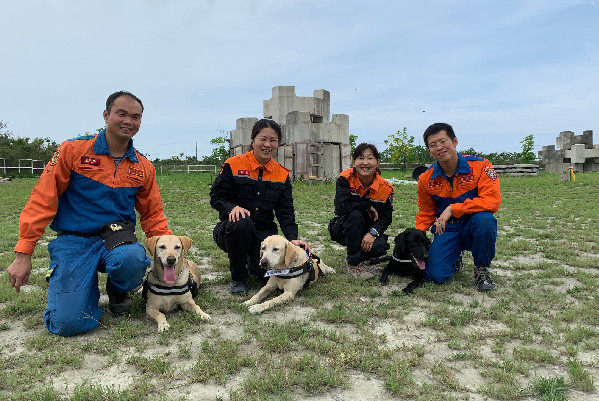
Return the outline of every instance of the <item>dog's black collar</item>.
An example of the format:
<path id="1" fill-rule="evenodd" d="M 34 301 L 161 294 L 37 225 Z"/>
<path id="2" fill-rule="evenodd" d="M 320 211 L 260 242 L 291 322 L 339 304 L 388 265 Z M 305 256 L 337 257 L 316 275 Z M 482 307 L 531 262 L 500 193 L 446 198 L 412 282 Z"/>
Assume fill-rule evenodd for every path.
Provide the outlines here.
<path id="1" fill-rule="evenodd" d="M 305 283 L 304 287 L 308 286 L 310 282 L 314 281 L 316 278 L 316 272 L 314 266 L 313 259 L 315 259 L 317 264 L 320 262 L 320 258 L 316 256 L 307 253 L 307 261 L 301 265 L 288 270 L 269 270 L 266 272 L 264 277 L 267 278 L 271 276 L 276 276 L 283 279 L 288 279 L 297 277 L 302 275 L 309 272 L 309 278 Z M 318 269 L 319 277 L 324 275 L 321 269 Z"/>
<path id="2" fill-rule="evenodd" d="M 189 281 L 179 286 L 165 286 L 153 284 L 148 282 L 148 291 L 154 294 L 163 296 L 170 295 L 183 295 L 190 291 Z"/>

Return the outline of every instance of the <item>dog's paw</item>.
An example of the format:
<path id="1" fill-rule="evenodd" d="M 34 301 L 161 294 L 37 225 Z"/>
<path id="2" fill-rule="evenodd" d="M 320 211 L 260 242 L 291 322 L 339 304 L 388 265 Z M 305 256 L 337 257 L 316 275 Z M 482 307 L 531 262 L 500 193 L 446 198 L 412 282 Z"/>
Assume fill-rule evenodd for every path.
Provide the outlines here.
<path id="1" fill-rule="evenodd" d="M 255 301 L 251 300 L 253 299 L 249 299 L 245 301 L 241 304 L 248 306 L 248 307 L 252 305 L 254 305 Z"/>
<path id="2" fill-rule="evenodd" d="M 336 270 L 334 268 L 330 267 L 329 268 L 329 273 L 336 273 Z"/>
<path id="3" fill-rule="evenodd" d="M 209 315 L 204 312 L 202 310 L 200 314 L 199 312 L 199 317 L 200 315 L 201 319 L 206 320 L 211 320 L 211 319 L 210 315 Z"/>
<path id="4" fill-rule="evenodd" d="M 266 309 L 262 304 L 253 304 L 255 305 L 250 305 L 248 309 L 250 313 L 255 314 L 260 313 Z"/>
<path id="5" fill-rule="evenodd" d="M 169 323 L 165 321 L 164 323 L 158 323 L 158 332 L 160 333 L 165 331 L 169 329 L 170 327 Z"/>
<path id="6" fill-rule="evenodd" d="M 382 286 L 387 286 L 389 284 L 389 280 L 388 276 L 381 276 L 379 281 Z"/>

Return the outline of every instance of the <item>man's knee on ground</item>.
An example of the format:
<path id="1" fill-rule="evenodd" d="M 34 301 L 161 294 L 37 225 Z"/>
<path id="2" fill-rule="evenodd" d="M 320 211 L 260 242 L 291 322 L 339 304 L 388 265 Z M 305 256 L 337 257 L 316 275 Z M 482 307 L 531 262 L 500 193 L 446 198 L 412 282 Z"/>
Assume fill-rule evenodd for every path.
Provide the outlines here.
<path id="1" fill-rule="evenodd" d="M 66 310 L 57 309 L 51 312 L 46 311 L 44 318 L 47 329 L 51 333 L 66 337 L 72 336 L 90 331 L 99 325 L 99 317 L 95 318 L 91 316 L 86 316 L 80 310 L 77 314 L 72 314 Z"/>
<path id="2" fill-rule="evenodd" d="M 446 282 L 452 277 L 453 273 L 448 274 L 440 269 L 431 269 L 427 268 L 425 271 L 426 277 L 429 281 L 431 281 L 437 284 L 442 284 Z"/>

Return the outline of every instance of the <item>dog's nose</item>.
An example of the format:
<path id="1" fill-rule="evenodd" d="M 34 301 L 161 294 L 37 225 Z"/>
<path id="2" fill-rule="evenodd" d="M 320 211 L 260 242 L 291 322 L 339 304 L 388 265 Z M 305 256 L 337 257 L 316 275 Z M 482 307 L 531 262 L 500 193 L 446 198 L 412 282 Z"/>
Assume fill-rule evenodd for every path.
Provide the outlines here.
<path id="1" fill-rule="evenodd" d="M 170 265 L 172 265 L 176 263 L 176 258 L 174 256 L 171 256 L 167 257 L 167 263 Z"/>
<path id="2" fill-rule="evenodd" d="M 260 262 L 260 266 L 264 268 L 268 267 L 268 261 L 265 259 L 261 259 Z"/>

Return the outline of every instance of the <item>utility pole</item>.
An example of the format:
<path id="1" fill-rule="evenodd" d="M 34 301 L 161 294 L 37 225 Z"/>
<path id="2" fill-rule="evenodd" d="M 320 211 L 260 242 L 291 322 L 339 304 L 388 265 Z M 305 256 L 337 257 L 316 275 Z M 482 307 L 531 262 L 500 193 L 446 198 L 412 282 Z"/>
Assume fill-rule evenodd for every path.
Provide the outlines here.
<path id="1" fill-rule="evenodd" d="M 197 140 L 195 143 L 195 158 L 197 162 L 198 160 L 198 156 L 197 149 L 198 151 L 197 146 Z"/>

